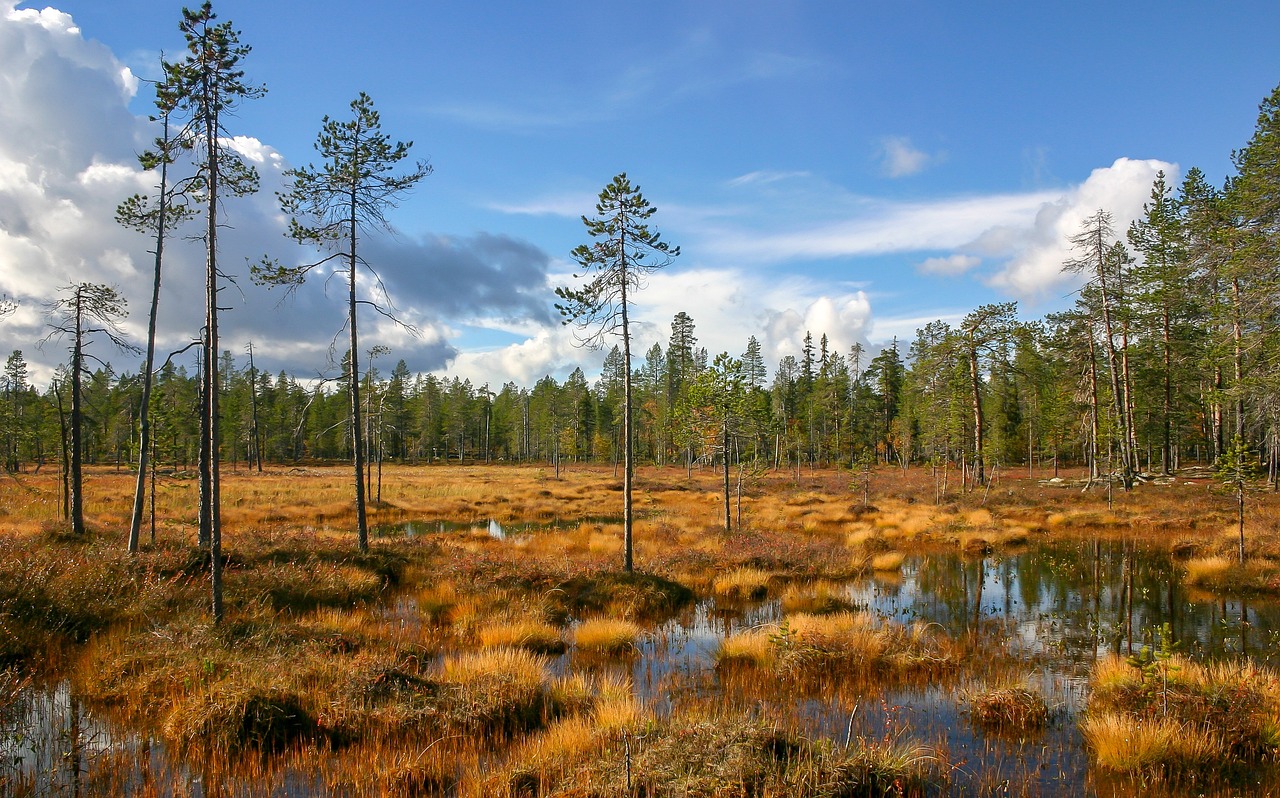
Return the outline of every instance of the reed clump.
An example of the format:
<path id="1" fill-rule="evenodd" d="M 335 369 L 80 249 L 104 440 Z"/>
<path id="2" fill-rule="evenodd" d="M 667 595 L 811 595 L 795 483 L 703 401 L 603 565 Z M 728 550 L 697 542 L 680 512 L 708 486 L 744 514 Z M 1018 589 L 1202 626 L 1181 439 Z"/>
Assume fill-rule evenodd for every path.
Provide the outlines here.
<path id="1" fill-rule="evenodd" d="M 716 596 L 728 599 L 755 600 L 763 598 L 767 595 L 769 584 L 775 574 L 758 568 L 744 567 L 716 576 L 711 587 Z"/>
<path id="2" fill-rule="evenodd" d="M 1242 565 L 1236 557 L 1210 556 L 1190 559 L 1185 562 L 1186 576 L 1185 581 L 1187 585 L 1219 593 L 1235 594 L 1262 593 L 1280 593 L 1280 566 L 1269 560 L 1258 558 L 1247 559 Z"/>
<path id="3" fill-rule="evenodd" d="M 970 698 L 968 710 L 970 720 L 979 727 L 999 732 L 1023 735 L 1040 731 L 1046 726 L 1050 714 L 1048 706 L 1041 694 L 1022 687 L 998 687 L 983 691 Z"/>
<path id="4" fill-rule="evenodd" d="M 566 647 L 558 628 L 547 623 L 532 619 L 523 619 L 507 622 L 492 622 L 480 627 L 477 633 L 477 640 L 482 648 L 499 648 L 504 647 L 525 649 L 532 652 L 543 654 L 562 653 Z"/>
<path id="5" fill-rule="evenodd" d="M 793 584 L 788 586 L 781 596 L 781 602 L 784 612 L 788 614 L 803 613 L 820 615 L 851 611 L 855 606 L 848 598 L 845 588 L 841 584 L 825 580 L 820 580 L 809 584 Z"/>
<path id="6" fill-rule="evenodd" d="M 1170 654 L 1166 647 L 1160 652 L 1145 647 L 1142 653 L 1127 659 L 1111 657 L 1097 664 L 1091 682 L 1092 691 L 1087 720 L 1081 725 L 1091 751 L 1102 767 L 1123 772 L 1168 772 L 1211 777 L 1215 771 L 1229 771 L 1272 759 L 1280 750 L 1280 674 L 1249 661 L 1199 663 L 1179 654 Z"/>
<path id="7" fill-rule="evenodd" d="M 956 649 L 948 638 L 924 624 L 903 625 L 878 621 L 868 613 L 841 612 L 828 615 L 793 614 L 782 622 L 730 635 L 723 640 L 716 656 L 719 665 L 744 664 L 771 669 L 781 675 L 810 676 L 830 673 L 834 670 L 846 672 L 916 672 L 951 667 L 959 661 Z"/>
<path id="8" fill-rule="evenodd" d="M 574 630 L 573 637 L 575 649 L 580 653 L 607 656 L 617 656 L 632 653 L 636 650 L 636 644 L 642 632 L 641 627 L 636 623 L 623 619 L 600 617 L 584 619 Z"/>
<path id="9" fill-rule="evenodd" d="M 466 652 L 446 657 L 432 677 L 440 692 L 441 708 L 451 725 L 469 730 L 514 732 L 536 727 L 542 723 L 548 711 L 549 663 L 540 655 L 519 648 L 496 648 L 478 652 Z"/>
<path id="10" fill-rule="evenodd" d="M 685 585 L 656 574 L 636 572 L 628 574 L 604 570 L 586 574 L 580 574 L 558 582 L 545 594 L 544 599 L 552 611 L 567 616 L 605 615 L 632 620 L 655 620 L 668 618 L 693 602 L 695 594 Z"/>
<path id="11" fill-rule="evenodd" d="M 464 784 L 463 796 L 588 795 L 712 796 L 719 798 L 809 798 L 890 794 L 921 795 L 944 782 L 942 761 L 934 750 L 906 741 L 894 744 L 856 740 L 846 747 L 810 738 L 770 723 L 740 715 L 696 713 L 676 719 L 634 721 L 620 732 L 609 733 L 582 716 L 554 726 L 522 748 L 515 765 Z"/>

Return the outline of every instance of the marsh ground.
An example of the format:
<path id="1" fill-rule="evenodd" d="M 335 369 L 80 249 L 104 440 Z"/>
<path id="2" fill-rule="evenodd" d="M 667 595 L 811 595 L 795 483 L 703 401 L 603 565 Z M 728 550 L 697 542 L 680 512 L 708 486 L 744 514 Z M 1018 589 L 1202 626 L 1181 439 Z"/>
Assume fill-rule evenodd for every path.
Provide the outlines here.
<path id="1" fill-rule="evenodd" d="M 213 629 L 205 611 L 207 561 L 195 547 L 196 480 L 178 473 L 159 480 L 155 542 L 133 560 L 123 553 L 133 479 L 127 472 L 92 471 L 88 483 L 89 540 L 62 535 L 56 473 L 10 475 L 0 489 L 0 656 L 10 667 L 0 683 L 0 791 L 16 794 L 260 795 L 627 795 L 1136 794 L 1278 794 L 1275 675 L 1280 618 L 1270 597 L 1280 586 L 1280 519 L 1273 494 L 1250 495 L 1246 529 L 1249 563 L 1237 565 L 1233 499 L 1215 492 L 1203 472 L 1142 485 L 1132 492 L 1082 491 L 1071 475 L 1003 473 L 989 489 L 961 493 L 928 469 L 878 471 L 865 506 L 847 471 L 768 472 L 744 485 L 739 526 L 725 533 L 718 473 L 642 468 L 637 482 L 636 575 L 621 575 L 620 481 L 611 468 L 478 466 L 388 467 L 372 517 L 374 550 L 356 554 L 347 468 L 313 467 L 224 474 L 223 512 L 229 619 Z M 1124 724 L 1177 728 L 1197 746 L 1115 754 L 1101 735 Z M 1216 737 L 1168 701 L 1226 708 L 1259 721 Z M 1223 779 L 1202 773 L 1218 744 L 1239 761 Z M 1204 662 L 1250 662 L 1244 676 L 1223 671 L 1217 683 L 1194 668 Z M 1106 701 L 1089 706 L 1092 680 Z"/>

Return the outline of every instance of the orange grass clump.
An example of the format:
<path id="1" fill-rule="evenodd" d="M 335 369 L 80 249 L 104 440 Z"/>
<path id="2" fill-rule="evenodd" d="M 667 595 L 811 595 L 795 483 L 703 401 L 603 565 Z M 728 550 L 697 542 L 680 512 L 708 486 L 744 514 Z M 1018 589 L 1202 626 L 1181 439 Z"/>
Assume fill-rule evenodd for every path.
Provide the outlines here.
<path id="1" fill-rule="evenodd" d="M 584 620 L 573 630 L 574 645 L 579 652 L 607 655 L 616 655 L 633 652 L 637 641 L 641 634 L 641 628 L 633 622 L 622 619 L 598 617 Z"/>

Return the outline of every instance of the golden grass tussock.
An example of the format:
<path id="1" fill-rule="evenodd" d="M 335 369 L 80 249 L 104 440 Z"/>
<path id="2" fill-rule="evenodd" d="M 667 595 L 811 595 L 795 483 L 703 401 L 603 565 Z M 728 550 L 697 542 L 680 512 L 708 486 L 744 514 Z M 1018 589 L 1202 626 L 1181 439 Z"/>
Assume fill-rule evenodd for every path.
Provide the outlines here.
<path id="1" fill-rule="evenodd" d="M 781 604 L 785 614 L 806 613 L 818 615 L 853 610 L 853 603 L 849 600 L 845 586 L 839 583 L 826 580 L 821 580 L 808 584 L 790 584 L 781 596 Z"/>
<path id="2" fill-rule="evenodd" d="M 962 517 L 966 524 L 975 528 L 980 528 L 988 526 L 992 524 L 993 518 L 992 513 L 988 510 L 984 508 L 969 510 L 962 513 Z"/>
<path id="3" fill-rule="evenodd" d="M 496 648 L 478 652 L 468 652 L 446 657 L 432 677 L 444 693 L 443 705 L 454 723 L 467 728 L 489 728 L 498 727 L 512 730 L 536 726 L 542 718 L 549 681 L 547 660 L 543 656 L 518 648 Z"/>
<path id="4" fill-rule="evenodd" d="M 732 599 L 739 599 L 750 600 L 762 598 L 767 594 L 769 582 L 773 578 L 774 574 L 768 571 L 750 567 L 743 567 L 721 574 L 714 579 L 712 586 L 713 591 L 717 596 Z"/>
<path id="5" fill-rule="evenodd" d="M 890 637 L 879 629 L 869 614 L 855 612 L 843 612 L 827 615 L 814 615 L 802 613 L 789 616 L 776 637 L 786 653 L 804 656 L 815 653 L 846 659 L 872 666 L 884 660 L 889 648 Z"/>
<path id="6" fill-rule="evenodd" d="M 582 653 L 614 656 L 634 652 L 636 644 L 642 632 L 640 625 L 628 620 L 602 617 L 584 619 L 574 630 L 573 637 L 575 648 Z"/>
<path id="7" fill-rule="evenodd" d="M 1049 718 L 1049 708 L 1043 697 L 1038 693 L 1022 687 L 997 687 L 977 693 L 968 700 L 969 719 L 976 725 L 1001 732 L 1023 734 L 1036 732 L 1044 728 Z"/>
<path id="8" fill-rule="evenodd" d="M 1242 566 L 1236 557 L 1211 556 L 1186 560 L 1185 565 L 1187 574 L 1185 581 L 1188 586 L 1221 593 L 1274 593 L 1280 590 L 1280 565 L 1271 559 L 1257 558 L 1248 558 Z"/>
<path id="9" fill-rule="evenodd" d="M 889 745 L 859 741 L 846 748 L 832 747 L 766 722 L 732 714 L 699 713 L 651 722 L 646 726 L 642 744 L 631 744 L 633 786 L 643 786 L 643 794 L 669 796 L 759 796 L 766 798 L 875 794 L 918 794 L 941 781 L 945 764 L 934 751 L 911 742 Z M 512 765 L 463 791 L 466 796 L 565 795 L 627 795 L 627 771 L 617 763 L 623 754 L 621 742 L 582 721 L 567 721 L 525 744 Z"/>
<path id="10" fill-rule="evenodd" d="M 891 551 L 875 555 L 870 562 L 871 567 L 873 571 L 899 571 L 905 559 L 905 554 L 897 551 Z"/>
<path id="11" fill-rule="evenodd" d="M 1081 724 L 1081 730 L 1097 764 L 1103 769 L 1125 773 L 1152 771 L 1169 771 L 1180 772 L 1206 769 L 1219 764 L 1220 742 L 1204 729 L 1169 718 L 1139 718 L 1123 713 L 1090 714 Z"/>
<path id="12" fill-rule="evenodd" d="M 1237 565 L 1239 561 L 1220 556 L 1210 556 L 1191 559 L 1185 562 L 1185 567 L 1187 572 L 1186 583 L 1190 585 L 1201 586 L 1215 586 L 1223 584 Z"/>
<path id="13" fill-rule="evenodd" d="M 898 525 L 903 534 L 913 538 L 918 537 L 933 529 L 937 524 L 934 511 L 919 509 L 905 511 L 903 516 Z"/>
<path id="14" fill-rule="evenodd" d="M 845 541 L 846 545 L 852 549 L 860 549 L 871 551 L 887 548 L 889 544 L 884 539 L 881 531 L 863 522 L 859 522 L 849 526 Z"/>
<path id="15" fill-rule="evenodd" d="M 1280 673 L 1251 662 L 1199 663 L 1179 654 L 1160 658 L 1147 651 L 1129 661 L 1113 656 L 1098 663 L 1091 678 L 1092 691 L 1084 737 L 1099 764 L 1108 769 L 1127 772 L 1151 770 L 1195 771 L 1210 776 L 1210 768 L 1231 768 L 1267 760 L 1280 751 Z"/>
<path id="16" fill-rule="evenodd" d="M 718 665 L 730 665 L 743 664 L 758 667 L 772 667 L 775 661 L 775 648 L 771 638 L 777 633 L 775 625 L 736 632 L 725 637 L 714 655 Z"/>
<path id="17" fill-rule="evenodd" d="M 506 622 L 493 622 L 480 626 L 475 633 L 478 641 L 482 648 L 519 648 L 538 653 L 560 653 L 566 648 L 559 629 L 546 623 L 529 619 Z"/>
<path id="18" fill-rule="evenodd" d="M 949 666 L 956 661 L 956 654 L 950 642 L 926 624 L 901 625 L 880 622 L 867 613 L 845 611 L 822 615 L 799 613 L 789 615 L 783 622 L 735 633 L 722 640 L 715 656 L 718 666 L 745 665 L 773 670 L 781 674 L 812 674 L 829 672 L 833 667 L 860 672 L 884 669 L 900 672 Z"/>

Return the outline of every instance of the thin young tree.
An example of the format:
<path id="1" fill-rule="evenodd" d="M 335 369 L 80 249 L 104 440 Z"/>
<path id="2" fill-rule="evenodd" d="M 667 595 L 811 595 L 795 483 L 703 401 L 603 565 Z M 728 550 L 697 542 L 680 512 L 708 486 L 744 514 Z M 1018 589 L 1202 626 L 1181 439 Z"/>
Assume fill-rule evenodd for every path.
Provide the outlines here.
<path id="1" fill-rule="evenodd" d="M 247 83 L 240 65 L 252 48 L 239 42 L 239 34 L 229 22 L 217 23 L 211 2 L 206 1 L 196 12 L 184 7 L 179 28 L 186 40 L 187 56 L 176 62 L 163 61 L 164 83 L 172 90 L 175 110 L 186 115 L 183 139 L 190 139 L 197 171 L 193 186 L 203 200 L 205 219 L 205 322 L 201 351 L 202 373 L 200 425 L 200 493 L 199 542 L 209 548 L 211 565 L 211 609 L 215 623 L 220 623 L 223 616 L 221 575 L 219 370 L 216 366 L 219 351 L 218 294 L 223 276 L 218 263 L 219 213 L 223 197 L 248 195 L 258 190 L 258 172 L 225 143 L 231 137 L 223 121 L 245 100 L 262 96 L 266 89 Z"/>
<path id="2" fill-rule="evenodd" d="M 1126 356 L 1124 345 L 1117 348 L 1117 339 L 1122 333 L 1121 310 L 1125 300 L 1122 284 L 1123 270 L 1131 263 L 1119 256 L 1121 251 L 1116 249 L 1111 214 L 1101 209 L 1083 221 L 1081 232 L 1069 239 L 1078 256 L 1064 263 L 1063 271 L 1088 275 L 1088 286 L 1096 290 L 1096 306 L 1093 310 L 1101 321 L 1102 333 L 1112 391 L 1112 407 L 1119 429 L 1122 477 L 1125 487 L 1129 487 L 1136 472 L 1136 450 L 1130 413 L 1127 366 L 1122 362 Z"/>
<path id="3" fill-rule="evenodd" d="M 985 304 L 967 315 L 957 329 L 956 346 L 967 367 L 970 404 L 973 419 L 974 473 L 975 484 L 986 484 L 987 476 L 985 466 L 986 432 L 983 399 L 985 388 L 984 374 L 993 356 L 997 353 L 1002 354 L 1009 343 L 1016 325 L 1016 303 Z"/>
<path id="4" fill-rule="evenodd" d="M 688 417 L 709 454 L 719 449 L 723 461 L 722 488 L 724 530 L 730 533 L 732 526 L 730 468 L 733 449 L 731 441 L 744 422 L 747 408 L 746 383 L 742 362 L 723 353 L 716 356 L 711 366 L 698 374 L 688 383 L 680 400 L 679 414 Z"/>
<path id="5" fill-rule="evenodd" d="M 127 316 L 126 301 L 114 287 L 98 284 L 81 282 L 65 287 L 64 296 L 51 303 L 48 309 L 50 332 L 44 341 L 69 338 L 69 377 L 71 385 L 69 421 L 68 461 L 69 471 L 69 510 L 72 532 L 76 535 L 84 535 L 82 455 L 84 446 L 83 423 L 83 378 L 86 372 L 84 365 L 86 359 L 96 359 L 85 350 L 95 336 L 102 336 L 120 349 L 137 352 L 137 348 L 126 342 L 118 321 Z"/>
<path id="6" fill-rule="evenodd" d="M 157 318 L 165 243 L 168 236 L 192 215 L 188 207 L 176 194 L 169 178 L 169 168 L 178 153 L 187 146 L 187 141 L 176 136 L 171 128 L 171 120 L 177 98 L 174 92 L 162 82 L 156 85 L 156 106 L 159 114 L 152 119 L 161 123 L 161 135 L 154 139 L 153 148 L 138 156 L 143 170 L 157 172 L 157 194 L 153 197 L 135 193 L 116 208 L 116 219 L 119 224 L 154 236 L 153 284 L 148 321 L 148 333 L 141 375 L 141 394 L 139 412 L 139 445 L 137 478 L 127 546 L 130 554 L 137 553 L 145 499 L 147 472 L 151 446 L 150 399 L 152 390 Z"/>
<path id="7" fill-rule="evenodd" d="M 1136 289 L 1133 293 L 1137 312 L 1144 319 L 1159 352 L 1161 471 L 1170 474 L 1177 460 L 1174 453 L 1175 368 L 1187 346 L 1190 331 L 1185 321 L 1192 315 L 1191 272 L 1188 260 L 1183 221 L 1178 204 L 1161 170 L 1154 181 L 1149 202 L 1145 204 L 1143 217 L 1131 223 L 1127 236 L 1130 243 L 1143 256 L 1142 263 L 1135 269 Z"/>
<path id="8" fill-rule="evenodd" d="M 555 294 L 564 302 L 556 305 L 566 324 L 576 324 L 578 343 L 594 348 L 602 348 L 608 335 L 618 335 L 622 339 L 624 484 L 623 488 L 624 570 L 629 573 L 634 570 L 633 547 L 633 520 L 634 440 L 631 370 L 630 304 L 635 293 L 641 289 L 647 276 L 670 264 L 681 250 L 662 240 L 658 231 L 650 229 L 648 221 L 658 210 L 642 196 L 639 185 L 633 186 L 625 173 L 619 173 L 600 193 L 594 218 L 581 217 L 594 242 L 577 246 L 571 254 L 584 272 L 573 277 L 587 280 L 581 287 L 558 287 Z"/>
<path id="9" fill-rule="evenodd" d="M 292 183 L 290 190 L 279 195 L 282 210 L 291 217 L 287 235 L 301 244 L 329 251 L 316 260 L 292 267 L 272 261 L 254 267 L 255 280 L 271 285 L 299 286 L 312 271 L 335 260 L 346 277 L 347 330 L 349 335 L 348 370 L 345 379 L 348 389 L 359 550 L 369 549 L 364 480 L 364 447 L 361 411 L 357 306 L 365 305 L 416 334 L 416 329 L 399 319 L 376 271 L 359 252 L 360 233 L 392 230 L 385 216 L 422 179 L 431 173 L 432 166 L 419 160 L 409 170 L 396 174 L 396 167 L 408 157 L 412 142 L 393 142 L 381 129 L 380 116 L 369 96 L 362 92 L 350 105 L 352 117 L 344 122 L 325 117 L 314 147 L 324 160 L 320 166 L 310 165 L 284 173 Z M 361 266 L 372 276 L 382 300 L 360 298 L 358 276 Z"/>

